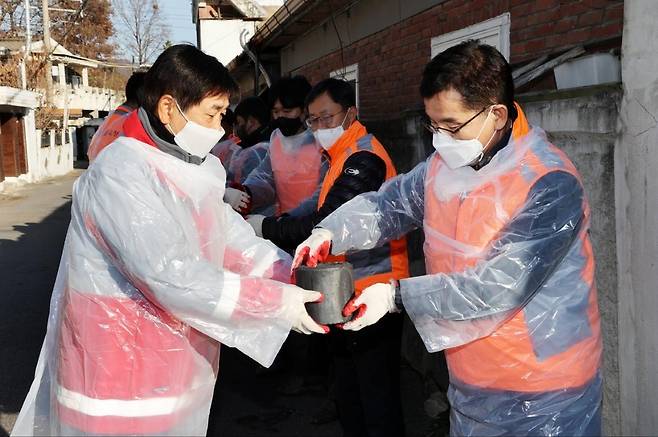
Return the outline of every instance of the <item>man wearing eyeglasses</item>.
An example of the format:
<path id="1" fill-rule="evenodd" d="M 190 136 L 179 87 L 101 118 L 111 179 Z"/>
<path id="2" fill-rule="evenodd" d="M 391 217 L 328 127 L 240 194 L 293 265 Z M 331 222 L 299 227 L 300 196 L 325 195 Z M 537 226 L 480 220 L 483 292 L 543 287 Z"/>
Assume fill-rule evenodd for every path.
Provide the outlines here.
<path id="1" fill-rule="evenodd" d="M 385 181 L 396 176 L 396 170 L 385 149 L 373 135 L 358 121 L 354 90 L 348 82 L 336 79 L 326 79 L 315 86 L 308 95 L 306 102 L 307 116 L 306 123 L 323 149 L 329 168 L 322 182 L 316 210 L 306 216 L 250 217 L 247 222 L 261 221 L 254 228 L 281 248 L 294 248 L 311 234 L 314 227 L 331 212 L 359 194 L 378 190 Z M 338 414 L 345 436 L 402 436 L 404 431 L 399 394 L 399 358 L 401 319 L 399 315 L 389 315 L 378 325 L 356 332 L 347 332 L 333 327 L 329 335 L 330 351 L 335 366 L 334 385 L 336 393 Z M 365 250 L 339 257 L 331 257 L 328 261 L 348 261 L 353 265 L 355 280 L 354 288 L 357 295 L 369 286 L 378 282 L 396 280 L 408 277 L 408 265 L 406 241 L 403 236 L 372 250 Z"/>
<path id="2" fill-rule="evenodd" d="M 590 210 L 579 173 L 565 154 L 550 143 L 541 129 L 530 126 L 515 99 L 510 65 L 494 47 L 468 40 L 437 55 L 425 68 L 420 88 L 436 152 L 410 172 L 388 182 L 376 193 L 362 194 L 339 208 L 320 223 L 309 238 L 297 248 L 293 265 L 314 264 L 333 254 L 374 248 L 422 226 L 427 275 L 371 285 L 345 305 L 343 313 L 355 317 L 343 326 L 345 330 L 359 330 L 374 324 L 388 313 L 406 310 L 430 353 L 445 349 L 450 376 L 451 436 L 537 435 L 568 436 L 601 435 L 601 334 L 594 273 L 594 258 L 589 233 Z"/>

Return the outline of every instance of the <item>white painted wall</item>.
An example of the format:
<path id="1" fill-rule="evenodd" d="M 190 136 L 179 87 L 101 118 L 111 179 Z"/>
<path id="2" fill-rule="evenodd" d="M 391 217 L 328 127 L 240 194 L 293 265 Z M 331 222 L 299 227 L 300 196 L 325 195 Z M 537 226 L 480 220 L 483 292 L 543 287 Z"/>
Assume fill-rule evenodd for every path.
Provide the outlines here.
<path id="1" fill-rule="evenodd" d="M 658 162 L 658 44 L 658 11 L 653 0 L 624 1 L 624 25 L 622 51 L 622 76 L 624 94 L 621 105 L 619 129 L 620 133 L 615 155 L 615 185 L 618 252 L 619 342 L 621 431 L 623 435 L 655 435 L 658 430 Z"/>
<path id="2" fill-rule="evenodd" d="M 38 135 L 35 124 L 35 114 L 33 109 L 30 109 L 26 116 L 24 117 L 25 143 L 27 158 L 27 168 L 28 172 L 25 177 L 27 182 L 34 182 L 38 180 L 38 169 L 39 165 L 38 152 L 39 144 Z"/>
<path id="3" fill-rule="evenodd" d="M 249 35 L 246 40 L 254 34 L 255 26 L 255 22 L 245 22 L 241 20 L 200 20 L 200 49 L 206 53 L 217 58 L 225 66 L 238 55 L 243 52 L 240 43 L 240 34 L 243 29 L 249 30 Z"/>
<path id="4" fill-rule="evenodd" d="M 59 145 L 55 145 L 55 131 L 50 131 L 50 140 L 46 147 L 42 147 L 40 130 L 36 130 L 36 137 L 38 146 L 36 150 L 36 166 L 31 173 L 35 181 L 63 175 L 72 171 L 74 158 L 73 153 L 73 142 L 65 143 L 66 137 L 63 138 Z M 72 138 L 75 134 L 75 129 L 70 128 Z"/>

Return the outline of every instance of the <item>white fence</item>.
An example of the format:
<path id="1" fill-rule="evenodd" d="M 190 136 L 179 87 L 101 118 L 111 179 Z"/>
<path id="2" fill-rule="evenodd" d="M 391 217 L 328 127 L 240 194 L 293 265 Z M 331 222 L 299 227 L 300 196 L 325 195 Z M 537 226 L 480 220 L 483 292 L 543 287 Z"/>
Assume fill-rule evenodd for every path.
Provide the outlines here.
<path id="1" fill-rule="evenodd" d="M 72 109 L 87 110 L 92 111 L 96 110 L 101 111 L 112 111 L 124 101 L 124 94 L 115 90 L 86 86 L 75 86 L 67 85 L 65 89 L 55 85 L 54 96 L 54 103 L 57 108 L 65 109 L 65 98 L 68 99 L 68 108 Z"/>
<path id="2" fill-rule="evenodd" d="M 75 133 L 75 128 L 68 128 L 68 135 L 63 132 L 47 131 L 36 130 L 37 143 L 36 152 L 36 166 L 31 171 L 35 180 L 67 174 L 73 170 Z"/>

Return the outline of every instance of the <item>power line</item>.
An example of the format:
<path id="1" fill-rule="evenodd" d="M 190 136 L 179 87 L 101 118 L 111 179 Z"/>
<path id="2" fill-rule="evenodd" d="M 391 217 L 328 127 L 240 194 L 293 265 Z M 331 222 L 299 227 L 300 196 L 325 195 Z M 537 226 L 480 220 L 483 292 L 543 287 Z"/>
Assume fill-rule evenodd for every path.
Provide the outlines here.
<path id="1" fill-rule="evenodd" d="M 82 14 L 82 12 L 89 0 L 82 0 L 81 4 L 70 23 L 68 28 L 59 40 L 65 40 L 68 35 L 73 29 L 77 23 Z M 45 53 L 45 57 L 38 66 L 35 73 L 40 72 L 43 67 L 48 61 L 50 57 L 54 52 L 61 44 L 57 42 L 54 47 L 52 47 L 48 53 Z M 44 51 L 46 50 L 45 35 L 44 33 Z M 44 28 L 46 27 L 46 23 L 44 23 Z M 48 24 L 48 31 L 49 29 L 49 22 Z M 49 71 L 48 74 L 52 74 Z"/>

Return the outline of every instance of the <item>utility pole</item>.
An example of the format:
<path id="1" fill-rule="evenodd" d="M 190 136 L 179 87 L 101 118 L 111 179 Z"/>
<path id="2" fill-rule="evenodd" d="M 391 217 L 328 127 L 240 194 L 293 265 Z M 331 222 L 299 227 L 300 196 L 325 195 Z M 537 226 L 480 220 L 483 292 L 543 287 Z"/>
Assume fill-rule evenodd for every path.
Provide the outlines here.
<path id="1" fill-rule="evenodd" d="M 26 61 L 30 54 L 32 40 L 31 35 L 31 12 L 30 0 L 25 0 L 25 4 L 26 26 L 26 49 L 25 47 Z"/>
<path id="2" fill-rule="evenodd" d="M 29 59 L 30 54 L 31 42 L 31 38 L 30 7 L 29 0 L 25 0 L 25 4 L 26 30 L 26 39 L 23 58 L 20 64 L 20 70 L 22 86 L 23 89 L 27 89 L 27 63 Z"/>
<path id="3" fill-rule="evenodd" d="M 26 40 L 24 50 L 23 57 L 19 65 L 21 80 L 22 88 L 27 90 L 27 64 L 29 57 L 30 53 L 31 37 L 30 14 L 30 9 L 29 0 L 25 0 L 26 31 Z"/>
<path id="4" fill-rule="evenodd" d="M 43 33 L 43 45 L 44 53 L 46 57 L 45 61 L 46 69 L 46 104 L 49 105 L 53 104 L 52 65 L 50 58 L 52 47 L 51 49 L 50 30 L 49 3 L 48 0 L 42 0 Z"/>

